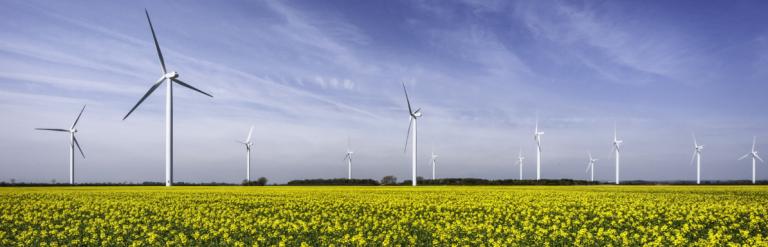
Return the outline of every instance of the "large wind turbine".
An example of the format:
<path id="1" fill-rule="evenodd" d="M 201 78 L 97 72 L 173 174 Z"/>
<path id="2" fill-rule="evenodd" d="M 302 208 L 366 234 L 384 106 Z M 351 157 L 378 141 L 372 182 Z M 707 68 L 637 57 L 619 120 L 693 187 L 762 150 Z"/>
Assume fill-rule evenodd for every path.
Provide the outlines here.
<path id="1" fill-rule="evenodd" d="M 537 115 L 536 120 L 534 134 L 534 139 L 536 143 L 537 147 L 536 160 L 536 180 L 540 180 L 540 171 L 541 151 L 542 151 L 541 144 L 541 137 L 544 133 L 545 132 L 540 132 L 538 126 L 538 117 Z"/>
<path id="2" fill-rule="evenodd" d="M 348 169 L 348 179 L 352 179 L 352 155 L 355 153 L 350 149 L 351 143 L 351 142 L 349 138 L 348 137 L 348 142 L 346 154 L 344 160 L 347 161 Z"/>
<path id="3" fill-rule="evenodd" d="M 251 140 L 252 132 L 254 127 L 252 126 L 251 125 L 247 138 L 243 141 L 237 141 L 240 143 L 244 145 L 246 149 L 246 181 L 251 181 L 250 178 L 251 173 L 250 170 L 251 165 L 250 164 L 251 160 L 251 156 L 250 156 L 253 143 Z"/>
<path id="4" fill-rule="evenodd" d="M 404 149 L 404 153 L 407 149 L 409 135 L 411 135 L 411 130 L 413 131 L 412 136 L 412 186 L 417 186 L 417 122 L 418 118 L 422 116 L 421 109 L 420 107 L 414 111 L 411 106 L 405 85 L 403 82 L 403 87 L 408 107 L 409 113 L 409 127 L 406 138 L 406 143 Z"/>
<path id="5" fill-rule="evenodd" d="M 693 134 L 694 144 L 694 152 L 690 163 L 693 164 L 695 158 L 696 164 L 696 183 L 700 185 L 700 177 L 701 151 L 704 147 L 704 145 L 698 145 L 697 140 L 695 134 Z"/>
<path id="6" fill-rule="evenodd" d="M 623 140 L 619 140 L 617 136 L 617 130 L 616 125 L 614 129 L 613 150 L 615 154 L 615 163 L 616 167 L 615 172 L 615 182 L 616 184 L 620 184 L 619 176 L 620 166 L 620 146 L 623 142 Z"/>
<path id="7" fill-rule="evenodd" d="M 174 82 L 180 85 L 188 88 L 208 96 L 213 98 L 213 96 L 194 87 L 178 79 L 179 75 L 176 71 L 167 71 L 158 41 L 147 10 L 145 8 L 145 12 L 153 38 L 155 47 L 160 61 L 162 75 L 150 88 L 131 110 L 127 113 L 123 119 L 124 120 L 154 91 L 164 82 L 166 82 L 166 147 L 166 179 L 165 183 L 167 187 L 173 185 L 173 84 Z"/>
<path id="8" fill-rule="evenodd" d="M 748 157 L 751 157 L 752 161 L 752 183 L 755 184 L 756 180 L 756 174 L 755 176 L 756 166 L 756 160 L 758 160 L 762 162 L 765 162 L 760 157 L 757 150 L 756 149 L 756 137 L 753 137 L 753 143 L 752 147 L 751 152 L 746 154 L 737 160 L 741 160 Z"/>
<path id="9" fill-rule="evenodd" d="M 433 149 L 431 156 L 432 174 L 432 180 L 434 180 L 436 179 L 435 172 L 436 167 L 437 159 L 439 156 L 434 153 L 434 151 Z"/>
<path id="10" fill-rule="evenodd" d="M 523 180 L 523 162 L 525 158 L 522 154 L 522 148 L 521 148 L 518 155 L 516 164 L 519 166 L 519 180 Z"/>
<path id="11" fill-rule="evenodd" d="M 74 175 L 75 170 L 74 165 L 74 148 L 76 145 L 83 158 L 85 158 L 84 154 L 74 134 L 79 131 L 75 128 L 85 108 L 85 104 L 81 110 L 76 119 L 69 129 L 42 128 L 36 128 L 36 130 L 58 131 L 59 132 L 68 132 L 70 136 L 70 173 L 69 184 L 75 184 Z"/>
<path id="12" fill-rule="evenodd" d="M 587 167 L 587 171 L 590 171 L 590 181 L 593 182 L 594 180 L 594 166 L 598 159 L 593 158 L 591 154 L 592 153 L 588 153 L 589 158 Z"/>

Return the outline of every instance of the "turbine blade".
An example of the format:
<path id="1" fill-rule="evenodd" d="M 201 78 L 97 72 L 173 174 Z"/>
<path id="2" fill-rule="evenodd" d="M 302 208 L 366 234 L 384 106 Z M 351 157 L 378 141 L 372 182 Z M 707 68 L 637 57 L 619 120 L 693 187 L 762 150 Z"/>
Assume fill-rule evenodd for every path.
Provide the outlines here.
<path id="1" fill-rule="evenodd" d="M 694 163 L 695 158 L 697 153 L 695 150 L 694 152 L 690 162 L 690 165 L 693 165 Z"/>
<path id="2" fill-rule="evenodd" d="M 252 132 L 254 127 L 255 126 L 251 126 L 249 132 L 248 136 L 245 142 L 247 143 L 251 141 Z"/>
<path id="3" fill-rule="evenodd" d="M 409 122 L 409 124 L 406 139 L 405 138 L 404 154 L 407 150 L 408 142 L 411 128 L 412 126 L 413 121 L 413 117 L 410 117 Z"/>
<path id="4" fill-rule="evenodd" d="M 749 156 L 751 154 L 746 154 L 744 155 L 737 159 L 737 160 L 741 160 Z"/>
<path id="5" fill-rule="evenodd" d="M 210 97 L 214 97 L 213 96 L 192 86 L 178 79 L 174 78 L 175 79 L 170 79 L 177 83 L 183 86 L 198 92 L 208 96 Z"/>
<path id="6" fill-rule="evenodd" d="M 696 133 L 691 134 L 693 135 L 694 145 L 696 147 L 698 147 L 697 140 L 695 134 Z"/>
<path id="7" fill-rule="evenodd" d="M 76 137 L 73 137 L 74 143 L 75 143 L 83 158 L 85 158 L 85 156 L 83 150 L 82 150 Z"/>
<path id="8" fill-rule="evenodd" d="M 543 151 L 541 147 L 541 145 L 540 140 L 538 140 L 536 141 L 539 152 Z"/>
<path id="9" fill-rule="evenodd" d="M 752 151 L 755 151 L 756 141 L 756 136 L 754 136 L 753 139 Z"/>
<path id="10" fill-rule="evenodd" d="M 413 113 L 409 99 L 406 88 L 404 82 L 402 84 L 404 91 L 407 102 L 407 104 L 410 116 L 411 115 L 413 115 Z"/>
<path id="11" fill-rule="evenodd" d="M 53 131 L 66 132 L 70 132 L 70 130 L 62 129 L 45 128 L 35 128 L 35 130 L 42 130 Z"/>
<path id="12" fill-rule="evenodd" d="M 764 162 L 764 161 L 758 154 L 754 154 L 754 157 L 758 159 L 759 161 Z"/>
<path id="13" fill-rule="evenodd" d="M 156 90 L 159 85 L 166 79 L 165 77 L 161 77 L 145 94 L 129 112 L 124 116 L 123 120 L 124 120 L 141 104 L 152 92 Z"/>
<path id="14" fill-rule="evenodd" d="M 86 106 L 87 105 L 84 105 L 81 110 L 79 114 L 74 122 L 71 127 L 72 130 L 75 127 L 79 120 Z"/>
<path id="15" fill-rule="evenodd" d="M 154 42 L 159 58 L 160 61 L 163 74 L 167 73 L 165 64 L 163 56 L 157 40 L 155 32 L 152 24 L 147 10 L 145 8 L 145 13 L 151 30 Z"/>

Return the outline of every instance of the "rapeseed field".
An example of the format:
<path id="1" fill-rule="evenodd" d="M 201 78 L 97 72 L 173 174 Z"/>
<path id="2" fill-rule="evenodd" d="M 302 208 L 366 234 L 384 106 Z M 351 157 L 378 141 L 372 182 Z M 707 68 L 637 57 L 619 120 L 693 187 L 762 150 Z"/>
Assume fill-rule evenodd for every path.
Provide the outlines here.
<path id="1" fill-rule="evenodd" d="M 0 188 L 0 246 L 326 246 L 651 246 L 724 246 L 732 244 L 755 246 L 768 246 L 768 186 L 603 186 L 411 187 L 256 187 L 222 186 L 215 187 L 78 187 Z"/>

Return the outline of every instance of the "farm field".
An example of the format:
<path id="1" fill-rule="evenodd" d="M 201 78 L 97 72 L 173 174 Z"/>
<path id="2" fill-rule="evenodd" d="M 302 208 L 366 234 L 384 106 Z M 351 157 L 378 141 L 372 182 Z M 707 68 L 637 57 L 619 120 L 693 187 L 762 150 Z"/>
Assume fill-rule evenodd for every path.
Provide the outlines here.
<path id="1" fill-rule="evenodd" d="M 216 187 L 66 187 L 0 188 L 0 246 L 66 245 L 71 246 L 158 246 L 165 245 L 300 246 L 459 245 L 482 246 L 571 246 L 624 246 L 628 245 L 679 246 L 683 245 L 722 246 L 731 243 L 762 246 L 768 245 L 768 186 L 599 186 L 415 187 L 256 187 L 222 186 Z"/>

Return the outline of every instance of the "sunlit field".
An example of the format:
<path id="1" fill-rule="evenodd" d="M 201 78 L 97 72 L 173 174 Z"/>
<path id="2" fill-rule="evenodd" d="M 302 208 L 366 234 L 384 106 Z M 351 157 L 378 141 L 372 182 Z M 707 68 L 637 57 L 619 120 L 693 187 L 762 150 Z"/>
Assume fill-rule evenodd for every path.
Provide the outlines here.
<path id="1" fill-rule="evenodd" d="M 286 246 L 443 245 L 499 246 L 564 245 L 599 246 L 649 245 L 654 246 L 747 244 L 752 246 L 768 244 L 765 239 L 768 229 L 768 186 L 655 186 L 445 187 L 239 187 L 80 187 L 0 188 L 0 246 L 67 245 L 71 246 L 128 245 L 135 246 L 184 245 Z"/>

